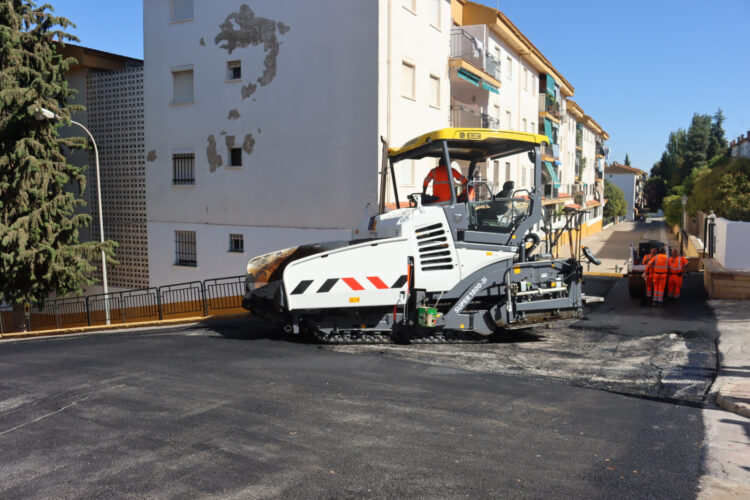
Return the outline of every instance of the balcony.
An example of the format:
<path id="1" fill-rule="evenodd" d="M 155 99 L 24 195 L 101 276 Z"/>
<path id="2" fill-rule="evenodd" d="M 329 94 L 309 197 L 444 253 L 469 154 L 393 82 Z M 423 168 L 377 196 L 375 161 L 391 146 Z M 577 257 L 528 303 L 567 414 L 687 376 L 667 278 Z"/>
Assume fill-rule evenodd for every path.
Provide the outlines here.
<path id="1" fill-rule="evenodd" d="M 460 128 L 479 128 L 500 129 L 500 123 L 498 119 L 466 106 L 460 105 L 453 105 L 451 108 L 451 127 Z"/>
<path id="2" fill-rule="evenodd" d="M 579 124 L 576 129 L 576 148 L 582 149 L 583 144 L 582 141 L 582 129 Z"/>
<path id="3" fill-rule="evenodd" d="M 562 116 L 560 104 L 553 95 L 547 93 L 539 94 L 539 108 L 541 112 L 549 114 L 552 117 L 559 122 L 561 120 Z"/>
<path id="4" fill-rule="evenodd" d="M 501 74 L 501 62 L 486 52 L 484 43 L 462 28 L 455 28 L 451 30 L 450 58 L 455 59 L 460 59 L 467 62 L 476 68 L 482 71 L 495 80 L 500 80 Z"/>

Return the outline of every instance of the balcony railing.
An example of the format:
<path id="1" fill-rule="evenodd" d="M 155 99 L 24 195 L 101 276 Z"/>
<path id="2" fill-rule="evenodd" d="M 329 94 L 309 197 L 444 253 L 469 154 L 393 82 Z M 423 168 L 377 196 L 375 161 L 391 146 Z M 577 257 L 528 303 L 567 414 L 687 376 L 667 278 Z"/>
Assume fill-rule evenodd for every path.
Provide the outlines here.
<path id="1" fill-rule="evenodd" d="M 548 113 L 554 117 L 559 120 L 562 118 L 561 108 L 559 103 L 554 96 L 548 93 L 539 94 L 539 104 L 540 110 L 544 111 Z"/>
<path id="2" fill-rule="evenodd" d="M 457 128 L 477 128 L 481 127 L 482 123 L 481 115 L 468 107 L 458 105 L 451 107 L 451 126 Z"/>
<path id="3" fill-rule="evenodd" d="M 451 32 L 451 58 L 463 59 L 494 78 L 499 80 L 501 73 L 501 62 L 485 51 L 483 43 L 466 31 L 460 28 L 454 28 Z"/>
<path id="4" fill-rule="evenodd" d="M 479 128 L 500 129 L 500 120 L 487 114 L 479 112 L 466 106 L 458 105 L 451 106 L 451 126 L 458 128 Z"/>

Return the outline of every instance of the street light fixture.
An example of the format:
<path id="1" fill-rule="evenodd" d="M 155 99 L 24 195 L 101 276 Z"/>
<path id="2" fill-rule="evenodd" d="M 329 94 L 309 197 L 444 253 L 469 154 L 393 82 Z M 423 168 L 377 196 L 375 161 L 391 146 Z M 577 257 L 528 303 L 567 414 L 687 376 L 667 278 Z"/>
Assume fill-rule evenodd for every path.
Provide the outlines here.
<path id="1" fill-rule="evenodd" d="M 71 123 L 77 125 L 83 129 L 91 140 L 94 149 L 95 157 L 95 164 L 97 179 L 97 190 L 98 210 L 100 234 L 100 242 L 104 244 L 104 234 L 102 208 L 101 193 L 100 176 L 99 157 L 97 145 L 92 134 L 83 124 L 71 119 Z M 107 276 L 106 259 L 103 247 L 101 251 L 103 284 L 105 299 L 105 304 L 106 324 L 110 325 L 110 317 Z M 60 120 L 63 118 L 52 111 L 42 107 L 35 109 L 34 116 L 40 120 Z"/>

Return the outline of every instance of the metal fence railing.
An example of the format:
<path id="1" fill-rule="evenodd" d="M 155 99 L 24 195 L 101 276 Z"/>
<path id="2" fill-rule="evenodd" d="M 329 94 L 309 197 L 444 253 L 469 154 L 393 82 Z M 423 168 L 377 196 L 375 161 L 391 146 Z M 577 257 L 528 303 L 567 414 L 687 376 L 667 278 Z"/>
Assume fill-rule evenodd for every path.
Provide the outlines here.
<path id="1" fill-rule="evenodd" d="M 25 330 L 34 331 L 114 324 L 121 324 L 187 317 L 198 317 L 241 308 L 245 279 L 244 275 L 162 286 L 158 288 L 150 288 L 44 301 L 44 304 L 31 304 L 27 313 L 21 305 L 14 306 L 8 305 L 0 306 L 0 334 L 21 332 Z"/>

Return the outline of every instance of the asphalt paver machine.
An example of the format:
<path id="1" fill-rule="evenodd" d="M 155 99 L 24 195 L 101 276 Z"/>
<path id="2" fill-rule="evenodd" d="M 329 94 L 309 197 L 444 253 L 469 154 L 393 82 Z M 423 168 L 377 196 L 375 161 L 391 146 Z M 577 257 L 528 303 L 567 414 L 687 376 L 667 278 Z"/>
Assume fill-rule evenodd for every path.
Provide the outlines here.
<path id="1" fill-rule="evenodd" d="M 579 258 L 558 259 L 539 251 L 537 233 L 543 223 L 541 144 L 549 141 L 545 136 L 511 131 L 447 128 L 424 134 L 398 148 L 384 149 L 378 212 L 365 216 L 353 230 L 351 240 L 293 247 L 254 258 L 248 262 L 243 306 L 256 315 L 278 321 L 288 333 L 307 333 L 329 343 L 432 342 L 479 341 L 499 330 L 509 330 L 582 316 L 582 267 Z M 535 168 L 533 188 L 493 194 L 485 180 L 470 181 L 463 191 L 450 175 L 451 200 L 439 202 L 418 192 L 408 195 L 408 207 L 396 202 L 396 209 L 387 210 L 385 201 L 388 176 L 398 201 L 395 172 L 400 162 L 432 157 L 448 165 L 455 160 L 467 163 L 469 180 L 482 163 L 519 154 Z M 587 259 L 596 259 L 586 248 L 582 250 Z"/>

